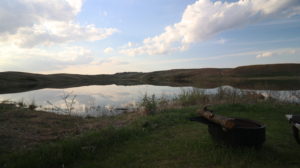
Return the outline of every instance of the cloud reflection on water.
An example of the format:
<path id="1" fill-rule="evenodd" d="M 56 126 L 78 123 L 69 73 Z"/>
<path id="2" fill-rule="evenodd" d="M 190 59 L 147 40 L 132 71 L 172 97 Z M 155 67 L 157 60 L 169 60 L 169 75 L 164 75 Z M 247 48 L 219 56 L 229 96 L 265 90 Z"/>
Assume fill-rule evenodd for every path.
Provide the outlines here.
<path id="1" fill-rule="evenodd" d="M 138 102 L 142 99 L 145 94 L 151 95 L 154 94 L 158 97 L 163 97 L 169 99 L 182 92 L 182 90 L 189 90 L 194 88 L 192 87 L 177 87 L 161 86 L 145 85 L 127 86 L 108 85 L 104 86 L 87 86 L 62 89 L 44 89 L 20 93 L 8 94 L 4 94 L 0 95 L 0 101 L 7 100 L 16 102 L 23 101 L 28 105 L 34 101 L 36 105 L 41 106 L 40 109 L 58 113 L 69 113 L 66 107 L 66 103 L 63 98 L 64 95 L 69 95 L 69 100 L 72 96 L 76 96 L 73 104 L 72 115 L 87 116 L 91 116 L 116 115 L 122 113 L 122 109 L 134 110 L 138 106 Z M 261 90 L 255 92 L 283 101 L 287 101 L 297 103 L 299 103 L 300 91 L 273 91 Z M 219 88 L 214 88 L 212 89 L 203 89 L 206 94 L 216 94 Z M 222 86 L 222 88 L 231 90 L 235 89 L 229 86 Z M 239 91 L 254 91 L 252 90 L 241 90 L 237 89 Z"/>

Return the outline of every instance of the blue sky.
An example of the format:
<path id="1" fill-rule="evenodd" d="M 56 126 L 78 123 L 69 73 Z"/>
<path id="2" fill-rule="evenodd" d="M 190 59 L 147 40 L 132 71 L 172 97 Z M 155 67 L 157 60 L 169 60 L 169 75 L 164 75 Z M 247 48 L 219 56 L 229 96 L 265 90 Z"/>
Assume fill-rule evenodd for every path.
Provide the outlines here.
<path id="1" fill-rule="evenodd" d="M 236 0 L 232 1 L 202 0 L 72 0 L 54 0 L 50 1 L 32 0 L 1 0 L 0 5 L 0 71 L 21 71 L 39 73 L 65 73 L 102 74 L 129 71 L 147 72 L 151 71 L 182 68 L 231 67 L 254 64 L 287 63 L 300 63 L 300 0 Z"/>

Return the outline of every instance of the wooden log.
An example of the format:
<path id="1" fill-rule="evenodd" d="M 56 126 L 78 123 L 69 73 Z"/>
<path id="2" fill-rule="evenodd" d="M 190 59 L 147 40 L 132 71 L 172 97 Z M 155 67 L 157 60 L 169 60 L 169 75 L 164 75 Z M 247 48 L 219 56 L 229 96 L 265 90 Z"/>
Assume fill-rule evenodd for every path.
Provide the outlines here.
<path id="1" fill-rule="evenodd" d="M 207 111 L 204 109 L 205 110 L 200 110 L 198 111 L 200 115 L 201 116 L 210 121 L 216 124 L 218 124 L 227 129 L 231 129 L 235 127 L 236 125 L 236 123 L 235 123 L 233 118 L 225 117 L 226 116 L 217 115 L 211 112 L 212 111 Z"/>

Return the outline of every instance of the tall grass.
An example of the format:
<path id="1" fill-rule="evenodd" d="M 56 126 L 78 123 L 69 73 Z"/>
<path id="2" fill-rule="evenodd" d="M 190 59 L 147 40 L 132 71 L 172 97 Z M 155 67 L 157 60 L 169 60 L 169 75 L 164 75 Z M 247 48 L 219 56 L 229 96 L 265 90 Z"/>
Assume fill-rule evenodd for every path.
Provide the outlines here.
<path id="1" fill-rule="evenodd" d="M 195 88 L 191 89 L 183 89 L 178 95 L 174 95 L 172 99 L 168 99 L 163 97 L 159 97 L 155 95 L 147 96 L 149 95 L 145 94 L 140 104 L 140 106 L 146 114 L 154 114 L 161 111 L 168 109 L 173 108 L 192 106 L 201 106 L 209 104 L 237 104 L 241 103 L 246 104 L 254 104 L 263 102 L 268 103 L 273 103 L 277 104 L 282 103 L 286 103 L 289 101 L 282 101 L 276 100 L 270 96 L 265 96 L 268 95 L 277 96 L 272 93 L 267 93 L 266 95 L 252 91 L 245 91 L 238 89 L 227 87 L 219 87 L 216 93 L 208 93 L 204 90 Z M 291 94 L 295 97 L 300 96 L 295 93 Z"/>
<path id="2" fill-rule="evenodd" d="M 183 106 L 187 106 L 201 104 L 207 104 L 209 101 L 209 97 L 205 92 L 204 90 L 200 89 L 192 88 L 194 89 L 188 90 L 182 90 L 180 94 L 176 96 L 174 100 L 181 104 Z"/>

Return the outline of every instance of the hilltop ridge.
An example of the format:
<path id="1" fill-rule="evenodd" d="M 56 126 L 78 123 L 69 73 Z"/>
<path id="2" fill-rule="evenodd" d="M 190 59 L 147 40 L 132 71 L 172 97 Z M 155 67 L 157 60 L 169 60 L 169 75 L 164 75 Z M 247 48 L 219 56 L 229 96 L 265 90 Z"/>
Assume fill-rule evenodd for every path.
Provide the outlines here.
<path id="1" fill-rule="evenodd" d="M 276 82 L 280 82 L 281 86 L 277 89 L 299 89 L 300 85 L 300 64 L 291 64 L 276 64 L 256 65 L 242 66 L 234 68 L 212 68 L 190 69 L 177 69 L 144 73 L 140 72 L 126 72 L 109 75 L 102 74 L 98 75 L 63 74 L 49 74 L 47 75 L 21 72 L 0 72 L 0 93 L 7 93 L 46 88 L 63 88 L 90 85 L 108 85 L 112 84 L 123 85 L 133 85 L 148 84 L 157 85 L 180 86 L 191 86 L 207 88 L 217 87 L 221 85 L 231 85 L 240 88 L 257 88 L 262 89 L 260 85 L 277 85 Z M 278 86 L 274 86 L 275 89 Z"/>

